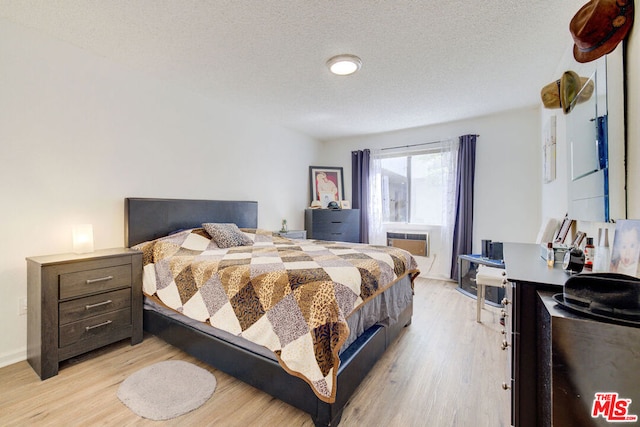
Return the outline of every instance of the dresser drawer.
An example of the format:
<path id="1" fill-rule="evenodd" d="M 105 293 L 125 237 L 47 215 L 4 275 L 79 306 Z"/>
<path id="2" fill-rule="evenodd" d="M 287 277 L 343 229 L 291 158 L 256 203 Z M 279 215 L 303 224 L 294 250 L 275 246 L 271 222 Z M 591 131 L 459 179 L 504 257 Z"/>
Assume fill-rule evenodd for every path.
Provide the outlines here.
<path id="1" fill-rule="evenodd" d="M 128 307 L 124 309 L 118 310 L 102 314 L 60 326 L 59 333 L 59 346 L 62 347 L 68 346 L 81 341 L 99 340 L 110 335 L 122 327 L 131 325 L 131 311 Z"/>
<path id="2" fill-rule="evenodd" d="M 332 231 L 334 232 L 328 231 L 322 232 L 314 232 L 313 238 L 316 240 L 327 241 L 331 242 L 335 241 L 344 242 L 356 242 L 357 237 L 354 233 L 343 231 L 345 232 Z"/>
<path id="3" fill-rule="evenodd" d="M 113 291 L 60 303 L 59 308 L 59 324 L 62 325 L 112 311 L 130 307 L 131 305 L 131 288 L 127 288 L 119 290 Z"/>
<path id="4" fill-rule="evenodd" d="M 107 290 L 120 288 L 131 285 L 131 264 L 67 273 L 60 275 L 60 281 L 59 298 L 64 299 L 101 292 Z"/>
<path id="5" fill-rule="evenodd" d="M 355 210 L 317 210 L 312 213 L 313 217 L 314 225 L 328 224 L 351 223 L 356 216 L 358 218 L 359 212 Z"/>
<path id="6" fill-rule="evenodd" d="M 333 232 L 339 233 L 343 233 L 347 232 L 352 229 L 354 224 L 349 222 L 335 221 L 330 222 L 317 222 L 313 224 L 313 229 L 314 233 Z"/>

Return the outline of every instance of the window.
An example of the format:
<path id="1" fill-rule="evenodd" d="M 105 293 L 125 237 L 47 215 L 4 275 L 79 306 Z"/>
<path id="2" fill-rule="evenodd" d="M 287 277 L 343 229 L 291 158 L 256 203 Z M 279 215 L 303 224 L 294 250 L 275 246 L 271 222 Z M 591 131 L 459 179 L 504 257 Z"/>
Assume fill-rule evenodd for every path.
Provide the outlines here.
<path id="1" fill-rule="evenodd" d="M 383 158 L 381 159 L 383 222 L 435 225 L 443 225 L 443 209 L 447 192 L 445 178 L 449 173 L 451 151 L 434 150 Z"/>

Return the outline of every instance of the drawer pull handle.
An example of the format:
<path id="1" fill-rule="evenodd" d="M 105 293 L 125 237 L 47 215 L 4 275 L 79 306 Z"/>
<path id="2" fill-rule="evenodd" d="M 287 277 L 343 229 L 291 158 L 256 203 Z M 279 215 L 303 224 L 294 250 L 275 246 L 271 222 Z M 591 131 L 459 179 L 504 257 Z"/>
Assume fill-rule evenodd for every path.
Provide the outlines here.
<path id="1" fill-rule="evenodd" d="M 340 224 L 343 222 L 339 221 L 332 221 L 333 224 Z"/>
<path id="2" fill-rule="evenodd" d="M 112 300 L 108 300 L 98 303 L 86 305 L 85 308 L 87 310 L 104 305 L 106 305 L 112 303 Z"/>
<path id="3" fill-rule="evenodd" d="M 103 277 L 94 279 L 88 279 L 86 280 L 86 284 L 91 284 L 104 281 L 112 280 L 113 278 L 113 276 L 107 276 Z"/>
<path id="4" fill-rule="evenodd" d="M 108 325 L 112 323 L 111 319 L 96 325 L 84 327 L 87 332 L 93 329 Z"/>

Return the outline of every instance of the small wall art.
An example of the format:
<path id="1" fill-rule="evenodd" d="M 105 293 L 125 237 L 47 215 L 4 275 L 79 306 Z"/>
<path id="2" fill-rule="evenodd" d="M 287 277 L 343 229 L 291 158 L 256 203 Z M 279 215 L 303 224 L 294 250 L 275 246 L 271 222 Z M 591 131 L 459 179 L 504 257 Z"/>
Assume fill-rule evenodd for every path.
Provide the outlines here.
<path id="1" fill-rule="evenodd" d="M 322 208 L 326 208 L 329 202 L 333 201 L 337 202 L 344 199 L 343 167 L 338 167 L 309 166 L 310 180 L 311 202 L 317 200 L 321 202 Z"/>
<path id="2" fill-rule="evenodd" d="M 545 183 L 550 183 L 556 179 L 556 116 L 554 115 L 549 117 L 549 119 L 546 124 L 544 132 L 545 138 L 543 149 L 544 161 L 543 163 L 544 167 L 543 174 Z"/>

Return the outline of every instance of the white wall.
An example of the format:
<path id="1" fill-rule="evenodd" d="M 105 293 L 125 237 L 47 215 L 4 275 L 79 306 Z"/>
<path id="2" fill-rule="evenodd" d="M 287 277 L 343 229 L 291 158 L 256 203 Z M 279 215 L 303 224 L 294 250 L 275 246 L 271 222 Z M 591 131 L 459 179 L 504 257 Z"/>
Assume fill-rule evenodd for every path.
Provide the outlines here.
<path id="1" fill-rule="evenodd" d="M 390 147 L 408 145 L 459 137 L 465 134 L 480 134 L 477 141 L 474 219 L 474 252 L 479 254 L 482 239 L 516 242 L 534 242 L 540 225 L 541 183 L 540 119 L 538 108 L 519 110 L 467 120 L 380 134 L 329 141 L 321 154 L 322 166 L 343 166 L 345 173 L 345 191 L 347 198 L 351 199 L 351 175 L 350 152 L 357 149 Z M 437 256 L 441 251 L 437 232 L 431 234 L 431 256 Z"/>
<path id="2" fill-rule="evenodd" d="M 640 219 L 640 122 L 638 118 L 640 114 L 640 38 L 638 31 L 631 30 L 626 41 L 626 73 L 624 77 L 626 85 L 626 93 L 622 81 L 623 71 L 620 67 L 619 59 L 623 54 L 622 44 L 610 55 L 611 59 L 608 63 L 608 95 L 612 97 L 609 102 L 610 134 L 609 144 L 610 148 L 611 206 L 611 219 L 615 220 L 623 218 Z M 542 110 L 542 128 L 551 115 L 557 115 L 557 153 L 558 175 L 557 180 L 542 186 L 542 217 L 554 217 L 561 218 L 568 210 L 568 146 L 566 134 L 566 118 L 560 110 Z M 608 227 L 611 237 L 616 225 L 596 222 L 582 222 L 578 222 L 578 228 L 589 236 L 596 237 L 598 228 Z M 555 73 L 555 78 L 559 77 L 568 68 L 580 67 L 573 61 L 571 45 L 569 45 L 565 56 Z M 616 142 L 624 138 L 622 129 L 626 126 L 626 153 L 620 143 L 616 147 Z M 626 123 L 622 124 L 624 112 L 620 107 L 623 103 L 620 97 L 626 97 Z M 635 22 L 639 19 L 640 12 L 635 10 Z M 622 189 L 624 184 L 626 171 L 626 189 Z"/>
<path id="3" fill-rule="evenodd" d="M 622 47 L 620 46 L 606 58 L 606 69 L 607 85 L 597 85 L 598 93 L 594 93 L 592 99 L 597 96 L 599 113 L 607 110 L 609 130 L 609 143 L 610 215 L 613 220 L 626 217 L 624 187 L 625 183 L 624 135 L 624 100 Z M 549 217 L 561 219 L 568 212 L 571 217 L 584 219 L 592 214 L 580 214 L 579 210 L 572 212 L 578 206 L 571 207 L 571 180 L 570 139 L 568 133 L 568 121 L 573 118 L 574 112 L 569 115 L 564 115 L 561 109 L 541 109 L 541 123 L 543 136 L 540 142 L 542 148 L 544 141 L 544 134 L 553 116 L 556 122 L 556 160 L 557 178 L 551 182 L 542 184 L 542 218 Z M 568 44 L 565 54 L 551 80 L 559 78 L 567 70 L 576 71 L 580 76 L 590 77 L 596 68 L 596 64 L 592 62 L 581 64 L 574 61 L 572 44 Z M 600 222 L 579 221 L 578 226 L 581 231 L 587 232 L 589 236 L 595 237 L 598 228 L 607 225 Z M 599 69 L 600 74 L 604 68 L 604 62 Z M 598 84 L 603 81 L 601 73 Z"/>
<path id="4" fill-rule="evenodd" d="M 317 162 L 320 143 L 308 137 L 255 119 L 248 113 L 215 103 L 198 95 L 117 65 L 85 51 L 0 19 L 0 216 L 1 231 L 0 258 L 0 366 L 26 358 L 26 316 L 18 316 L 19 299 L 26 297 L 26 256 L 72 251 L 71 228 L 74 223 L 93 223 L 96 249 L 123 246 L 123 200 L 126 196 L 180 198 L 257 200 L 259 204 L 259 227 L 277 230 L 283 218 L 288 219 L 291 230 L 303 228 L 303 212 L 308 203 L 308 166 Z M 283 166 L 283 153 L 294 159 Z"/>

